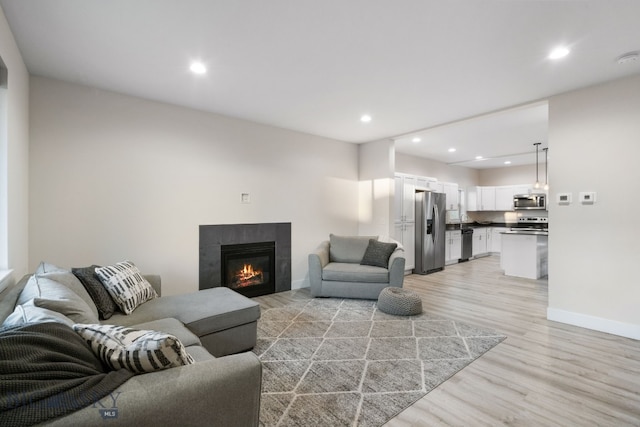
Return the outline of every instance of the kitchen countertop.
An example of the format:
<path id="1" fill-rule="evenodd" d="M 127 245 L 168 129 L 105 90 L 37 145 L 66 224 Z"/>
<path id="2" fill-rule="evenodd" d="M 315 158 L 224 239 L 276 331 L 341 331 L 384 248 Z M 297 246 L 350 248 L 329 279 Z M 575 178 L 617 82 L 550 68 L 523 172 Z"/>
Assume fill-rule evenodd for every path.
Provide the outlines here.
<path id="1" fill-rule="evenodd" d="M 499 227 L 508 228 L 513 227 L 517 225 L 517 223 L 506 223 L 496 222 L 486 223 L 471 222 L 467 223 L 460 223 L 446 224 L 446 231 L 453 230 L 458 230 L 468 228 L 478 228 L 495 227 Z"/>
<path id="2" fill-rule="evenodd" d="M 504 231 L 500 233 L 503 234 L 524 235 L 531 235 L 548 236 L 548 231 L 528 230 L 510 230 L 508 231 Z"/>

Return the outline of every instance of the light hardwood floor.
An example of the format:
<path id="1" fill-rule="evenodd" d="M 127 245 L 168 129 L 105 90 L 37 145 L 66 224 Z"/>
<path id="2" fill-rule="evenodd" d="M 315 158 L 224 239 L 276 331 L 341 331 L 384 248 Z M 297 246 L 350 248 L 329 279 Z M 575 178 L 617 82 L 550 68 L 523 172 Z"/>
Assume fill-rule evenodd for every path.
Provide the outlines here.
<path id="1" fill-rule="evenodd" d="M 406 276 L 404 287 L 421 294 L 425 311 L 498 331 L 506 335 L 507 339 L 387 423 L 386 427 L 429 426 L 640 426 L 640 342 L 546 320 L 547 296 L 547 281 L 505 277 L 499 269 L 499 257 L 493 256 L 446 267 L 444 271 L 425 276 L 415 275 Z M 309 298 L 305 290 L 256 298 L 264 308 L 280 306 L 298 298 Z"/>

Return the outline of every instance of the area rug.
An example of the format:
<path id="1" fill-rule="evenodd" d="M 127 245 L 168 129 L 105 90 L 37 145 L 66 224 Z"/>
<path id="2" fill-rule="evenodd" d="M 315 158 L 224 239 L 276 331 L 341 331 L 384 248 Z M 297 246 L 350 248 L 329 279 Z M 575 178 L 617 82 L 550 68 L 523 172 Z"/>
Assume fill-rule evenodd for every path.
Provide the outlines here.
<path id="1" fill-rule="evenodd" d="M 375 301 L 340 299 L 307 299 L 283 307 L 264 310 L 258 323 L 258 341 L 254 351 L 262 361 L 263 375 L 260 421 L 262 426 L 380 426 L 506 338 L 505 336 L 456 321 L 424 313 L 407 317 L 390 315 L 378 310 Z"/>

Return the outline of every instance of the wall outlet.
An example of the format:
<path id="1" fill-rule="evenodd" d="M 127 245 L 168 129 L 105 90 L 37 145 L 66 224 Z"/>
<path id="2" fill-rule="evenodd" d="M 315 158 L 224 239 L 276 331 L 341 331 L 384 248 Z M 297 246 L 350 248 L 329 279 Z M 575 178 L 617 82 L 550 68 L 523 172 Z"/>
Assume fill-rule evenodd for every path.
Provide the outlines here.
<path id="1" fill-rule="evenodd" d="M 246 204 L 250 203 L 250 194 L 248 193 L 241 193 L 241 203 Z"/>
<path id="2" fill-rule="evenodd" d="M 583 204 L 594 204 L 596 201 L 596 192 L 580 192 L 579 194 L 580 202 Z"/>

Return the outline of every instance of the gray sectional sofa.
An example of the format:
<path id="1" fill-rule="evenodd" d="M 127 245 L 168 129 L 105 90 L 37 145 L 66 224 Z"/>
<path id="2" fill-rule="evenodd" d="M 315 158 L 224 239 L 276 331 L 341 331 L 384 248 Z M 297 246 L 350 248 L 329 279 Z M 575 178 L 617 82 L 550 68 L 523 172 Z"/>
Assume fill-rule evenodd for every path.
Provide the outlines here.
<path id="1" fill-rule="evenodd" d="M 381 291 L 386 287 L 402 287 L 404 278 L 404 270 L 405 264 L 404 249 L 400 243 L 391 239 L 386 242 L 378 239 L 378 236 L 340 236 L 331 234 L 329 241 L 323 241 L 314 252 L 308 255 L 310 288 L 311 295 L 315 297 L 328 297 L 377 299 Z"/>
<path id="2" fill-rule="evenodd" d="M 227 288 L 215 288 L 188 294 L 159 297 L 143 303 L 131 314 L 116 313 L 103 323 L 160 331 L 175 335 L 196 363 L 133 376 L 117 389 L 117 403 L 107 400 L 49 421 L 45 425 L 61 426 L 76 425 L 115 425 L 247 426 L 259 425 L 259 415 L 262 371 L 260 362 L 253 352 L 245 352 L 255 346 L 257 321 L 260 315 L 259 305 Z M 0 325 L 13 312 L 22 291 L 29 279 L 29 275 L 0 293 Z M 159 276 L 145 276 L 159 295 L 161 295 L 161 282 Z M 102 411 L 105 407 L 115 409 L 117 418 L 105 420 Z M 81 295 L 86 302 L 89 295 Z"/>

